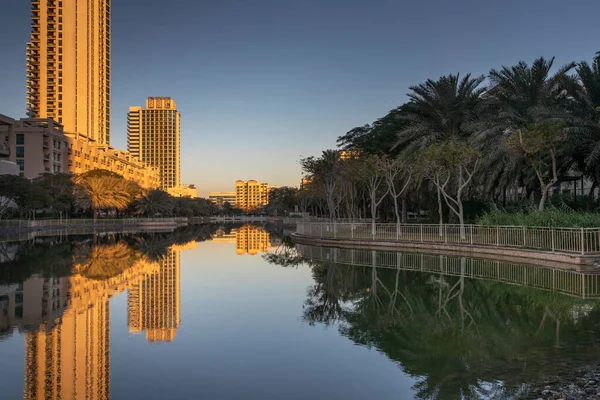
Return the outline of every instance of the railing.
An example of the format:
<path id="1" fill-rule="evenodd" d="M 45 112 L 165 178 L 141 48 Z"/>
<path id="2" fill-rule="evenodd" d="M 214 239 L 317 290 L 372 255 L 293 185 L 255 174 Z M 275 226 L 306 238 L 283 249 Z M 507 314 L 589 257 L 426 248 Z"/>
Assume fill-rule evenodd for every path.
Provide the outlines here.
<path id="1" fill-rule="evenodd" d="M 575 253 L 583 255 L 600 254 L 600 228 L 567 228 L 545 227 L 467 225 L 463 226 L 448 224 L 444 225 L 430 224 L 381 224 L 349 223 L 327 222 L 329 223 L 298 222 L 296 232 L 303 235 L 321 238 L 348 239 L 434 243 L 441 243 L 510 248 L 517 248 L 569 253 Z"/>
<path id="2" fill-rule="evenodd" d="M 29 220 L 0 220 L 0 228 L 35 228 L 58 227 L 78 227 L 82 226 L 97 227 L 133 226 L 148 225 L 170 225 L 187 224 L 189 218 L 183 217 L 177 217 L 173 218 L 133 218 L 111 219 L 97 218 L 99 219 L 69 219 Z"/>
<path id="3" fill-rule="evenodd" d="M 587 273 L 570 270 L 556 269 L 541 266 L 467 257 L 393 252 L 369 250 L 345 249 L 297 245 L 298 252 L 306 258 L 317 261 L 324 261 L 359 266 L 406 270 L 476 279 L 487 280 L 553 291 L 584 298 L 600 298 L 600 274 L 591 272 Z"/>

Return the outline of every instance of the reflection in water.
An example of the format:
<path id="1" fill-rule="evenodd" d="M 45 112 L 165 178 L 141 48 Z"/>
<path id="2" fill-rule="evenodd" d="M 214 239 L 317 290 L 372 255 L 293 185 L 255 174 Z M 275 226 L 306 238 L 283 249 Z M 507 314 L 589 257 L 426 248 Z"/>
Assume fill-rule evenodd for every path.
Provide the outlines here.
<path id="1" fill-rule="evenodd" d="M 172 341 L 180 324 L 180 291 L 179 280 L 181 251 L 195 246 L 195 240 L 183 245 L 174 245 L 167 249 L 165 257 L 155 260 L 138 251 L 125 240 L 116 238 L 100 243 L 90 240 L 75 244 L 71 259 L 72 276 L 49 278 L 36 274 L 22 282 L 10 285 L 0 286 L 0 302 L 2 309 L 0 316 L 0 328 L 4 336 L 11 335 L 15 327 L 24 332 L 25 348 L 25 376 L 24 399 L 108 399 L 110 395 L 110 316 L 109 299 L 114 295 L 129 289 L 128 308 L 130 330 L 138 332 L 145 329 L 148 341 Z M 135 244 L 141 247 L 138 239 Z"/>
<path id="2" fill-rule="evenodd" d="M 340 333 L 360 345 L 377 349 L 396 361 L 404 372 L 419 379 L 414 388 L 416 398 L 426 399 L 487 398 L 493 396 L 516 398 L 525 391 L 528 383 L 538 382 L 546 377 L 570 372 L 574 366 L 593 365 L 599 357 L 600 309 L 597 301 L 600 276 L 597 272 L 582 272 L 463 257 L 361 250 L 351 250 L 297 245 L 295 249 L 281 252 L 281 257 L 265 257 L 268 261 L 287 266 L 298 265 L 298 259 L 311 265 L 315 284 L 309 288 L 302 318 L 308 323 L 336 326 Z"/>
<path id="3" fill-rule="evenodd" d="M 279 244 L 278 239 L 274 238 L 267 230 L 262 227 L 247 224 L 237 228 L 233 228 L 229 230 L 219 229 L 211 239 L 212 241 L 230 243 L 236 243 L 236 254 L 241 255 L 246 254 L 251 255 L 255 255 L 262 252 L 268 252 L 272 246 L 276 246 Z"/>
<path id="4" fill-rule="evenodd" d="M 130 332 L 135 333 L 145 331 L 147 340 L 151 342 L 170 342 L 174 339 L 180 324 L 180 251 L 196 248 L 196 241 L 180 246 L 174 245 L 168 250 L 168 254 L 160 261 L 160 267 L 158 271 L 147 275 L 141 280 L 131 285 L 128 291 L 128 324 Z"/>

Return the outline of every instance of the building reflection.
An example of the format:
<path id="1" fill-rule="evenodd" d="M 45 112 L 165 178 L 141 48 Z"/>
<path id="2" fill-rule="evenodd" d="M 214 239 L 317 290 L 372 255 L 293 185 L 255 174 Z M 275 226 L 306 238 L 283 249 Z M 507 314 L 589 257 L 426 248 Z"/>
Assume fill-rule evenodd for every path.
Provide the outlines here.
<path id="1" fill-rule="evenodd" d="M 223 229 L 219 229 L 212 237 L 211 240 L 215 242 L 228 243 L 236 243 L 236 254 L 241 255 L 245 254 L 254 255 L 263 252 L 268 252 L 273 245 L 277 245 L 271 237 L 270 233 L 263 228 L 255 225 L 244 225 L 237 228 L 233 228 L 228 232 Z"/>
<path id="2" fill-rule="evenodd" d="M 129 288 L 128 295 L 128 325 L 130 333 L 139 333 L 145 331 L 148 342 L 170 342 L 174 340 L 181 321 L 180 312 L 180 251 L 196 248 L 196 242 L 190 242 L 184 245 L 175 245 L 170 248 L 167 255 L 160 262 L 160 267 L 157 272 L 150 273 Z"/>
<path id="3" fill-rule="evenodd" d="M 103 261 L 96 245 L 87 260 L 76 257 L 73 269 L 77 274 L 69 277 L 47 278 L 36 275 L 19 284 L 8 286 L 0 286 L 0 332 L 7 336 L 17 329 L 24 334 L 25 346 L 25 368 L 24 399 L 82 399 L 97 400 L 110 398 L 110 298 L 128 289 L 129 324 L 132 331 L 145 331 L 148 341 L 172 341 L 181 322 L 180 311 L 180 251 L 195 247 L 195 241 L 185 245 L 171 247 L 165 257 L 159 261 L 153 261 L 139 253 L 125 254 L 133 260 L 127 268 L 116 275 L 100 279 L 86 275 L 90 269 L 108 271 L 112 267 L 97 264 L 110 262 L 115 252 L 114 247 L 122 244 L 105 245 L 103 250 L 112 255 Z M 119 259 L 111 262 L 118 265 Z"/>

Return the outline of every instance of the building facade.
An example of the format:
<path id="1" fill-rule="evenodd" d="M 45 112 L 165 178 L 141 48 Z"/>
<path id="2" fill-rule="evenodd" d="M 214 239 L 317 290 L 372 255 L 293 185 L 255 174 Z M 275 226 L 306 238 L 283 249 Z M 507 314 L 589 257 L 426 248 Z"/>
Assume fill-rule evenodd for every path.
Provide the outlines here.
<path id="1" fill-rule="evenodd" d="M 154 167 L 160 170 L 160 188 L 164 190 L 180 186 L 180 114 L 177 110 L 176 103 L 169 97 L 149 97 L 146 101 L 146 108 L 138 107 L 130 107 L 128 115 L 128 150 L 132 155 Z"/>
<path id="2" fill-rule="evenodd" d="M 236 183 L 236 207 L 249 211 L 268 204 L 269 200 L 269 195 L 270 189 L 268 183 L 261 183 L 254 180 L 250 180 L 246 182 L 239 180 Z"/>
<path id="3" fill-rule="evenodd" d="M 225 203 L 229 203 L 232 207 L 236 205 L 236 192 L 209 192 L 209 200 L 222 209 Z"/>
<path id="4" fill-rule="evenodd" d="M 31 16 L 32 20 L 31 38 L 27 45 L 27 100 L 28 116 L 38 118 L 51 118 L 64 125 L 66 131 L 80 133 L 93 140 L 100 145 L 108 145 L 110 141 L 110 22 L 111 4 L 110 0 L 32 0 Z"/>
<path id="5" fill-rule="evenodd" d="M 65 133 L 61 124 L 49 118 L 23 118 L 10 125 L 0 125 L 0 138 L 4 138 L 8 151 L 8 161 L 17 163 L 21 174 L 27 178 L 32 179 L 43 173 L 83 173 L 96 169 L 105 169 L 122 175 L 124 178 L 135 182 L 144 188 L 154 188 L 159 186 L 159 174 L 157 169 L 150 167 L 127 152 L 116 150 L 106 145 L 99 145 L 84 135 L 75 133 Z"/>
<path id="6" fill-rule="evenodd" d="M 67 138 L 64 134 L 62 125 L 50 119 L 41 119 L 27 118 L 14 121 L 14 125 L 9 129 L 0 125 L 0 132 L 4 137 L 9 150 L 9 161 L 14 162 L 19 166 L 19 172 L 27 178 L 32 179 L 43 173 L 69 173 L 69 143 Z"/>
<path id="7" fill-rule="evenodd" d="M 173 188 L 168 188 L 167 191 L 171 196 L 176 197 L 183 197 L 196 198 L 197 196 L 197 191 L 195 186 L 193 185 L 179 185 L 181 186 L 171 187 Z"/>

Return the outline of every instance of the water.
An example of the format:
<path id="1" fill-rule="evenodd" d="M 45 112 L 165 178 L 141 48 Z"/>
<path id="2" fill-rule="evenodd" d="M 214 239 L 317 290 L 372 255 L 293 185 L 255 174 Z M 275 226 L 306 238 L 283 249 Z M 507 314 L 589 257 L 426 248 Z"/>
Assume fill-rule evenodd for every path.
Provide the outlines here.
<path id="1" fill-rule="evenodd" d="M 597 275 L 490 260 L 475 260 L 463 257 L 290 246 L 275 233 L 251 225 L 224 231 L 206 225 L 178 230 L 172 234 L 112 235 L 45 238 L 0 245 L 0 354 L 0 399 L 176 399 L 180 398 L 245 399 L 397 399 L 516 398 L 527 392 L 527 386 L 597 361 L 599 353 L 600 314 L 595 292 Z"/>

